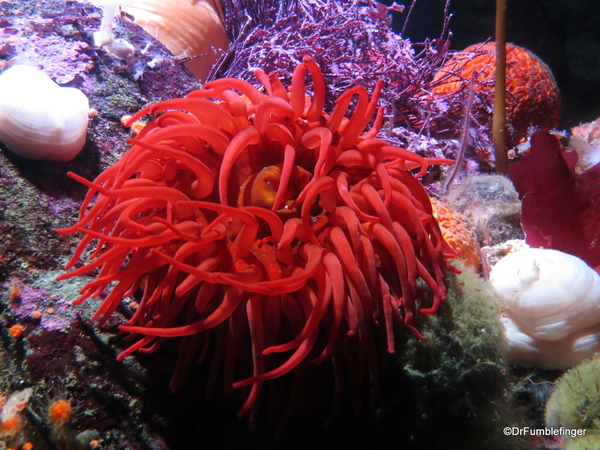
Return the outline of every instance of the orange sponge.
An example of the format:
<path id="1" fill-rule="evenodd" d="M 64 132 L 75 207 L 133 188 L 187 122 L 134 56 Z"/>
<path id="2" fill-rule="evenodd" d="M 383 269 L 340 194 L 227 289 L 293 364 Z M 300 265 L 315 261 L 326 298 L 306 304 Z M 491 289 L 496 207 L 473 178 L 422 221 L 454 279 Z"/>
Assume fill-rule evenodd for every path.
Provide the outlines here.
<path id="1" fill-rule="evenodd" d="M 466 220 L 456 212 L 451 210 L 437 199 L 431 199 L 433 211 L 433 216 L 437 219 L 444 238 L 448 243 L 458 254 L 457 258 L 462 260 L 469 266 L 479 272 L 481 271 L 481 266 L 480 249 L 474 236 L 467 227 Z"/>
<path id="2" fill-rule="evenodd" d="M 527 134 L 528 128 L 532 125 L 539 128 L 555 128 L 559 125 L 562 108 L 560 93 L 553 75 L 549 67 L 530 51 L 508 43 L 506 49 L 506 119 L 509 145 L 514 146 Z M 472 74 L 476 72 L 474 88 L 477 99 L 474 113 L 476 118 L 481 124 L 491 126 L 495 85 L 495 42 L 489 42 L 470 46 L 450 58 L 436 74 L 431 84 L 431 93 L 438 98 L 443 98 L 451 94 L 468 90 Z M 450 113 L 463 114 L 462 107 L 460 111 L 450 111 Z"/>

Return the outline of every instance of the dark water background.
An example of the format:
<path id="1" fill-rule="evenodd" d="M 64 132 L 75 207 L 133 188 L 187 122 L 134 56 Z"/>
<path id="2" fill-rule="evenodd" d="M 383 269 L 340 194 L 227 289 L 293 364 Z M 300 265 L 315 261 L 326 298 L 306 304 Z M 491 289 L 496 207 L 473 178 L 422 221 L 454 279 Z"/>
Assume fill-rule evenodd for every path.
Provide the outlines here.
<path id="1" fill-rule="evenodd" d="M 559 86 L 565 107 L 561 127 L 567 129 L 580 123 L 592 121 L 600 117 L 600 1 L 594 0 L 507 0 L 507 41 L 531 50 L 550 66 Z M 460 50 L 468 46 L 494 37 L 495 0 L 451 0 L 449 10 L 452 15 L 450 26 L 452 32 L 451 49 Z M 444 17 L 444 6 L 447 0 L 418 0 L 415 5 L 404 35 L 416 43 L 439 37 Z M 395 15 L 394 30 L 401 30 L 407 14 Z M 412 1 L 399 2 L 409 8 Z M 392 0 L 381 0 L 390 5 Z"/>

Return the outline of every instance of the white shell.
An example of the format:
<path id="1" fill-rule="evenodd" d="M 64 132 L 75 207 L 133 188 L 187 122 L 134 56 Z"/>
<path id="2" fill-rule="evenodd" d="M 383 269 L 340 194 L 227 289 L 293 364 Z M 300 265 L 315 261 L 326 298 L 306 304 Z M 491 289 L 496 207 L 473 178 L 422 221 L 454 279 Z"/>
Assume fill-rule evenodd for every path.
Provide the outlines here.
<path id="1" fill-rule="evenodd" d="M 87 97 L 77 88 L 61 87 L 41 71 L 31 66 L 15 65 L 0 75 L 0 140 L 13 152 L 26 158 L 62 161 L 71 161 L 82 149 L 86 140 L 89 111 L 89 103 Z"/>
<path id="2" fill-rule="evenodd" d="M 508 357 L 512 362 L 549 368 L 566 368 L 591 356 L 600 349 L 600 276 L 581 259 L 559 251 L 546 249 L 525 249 L 510 254 L 498 262 L 491 271 L 490 280 L 496 292 L 506 300 L 507 306 L 502 320 L 509 349 Z"/>

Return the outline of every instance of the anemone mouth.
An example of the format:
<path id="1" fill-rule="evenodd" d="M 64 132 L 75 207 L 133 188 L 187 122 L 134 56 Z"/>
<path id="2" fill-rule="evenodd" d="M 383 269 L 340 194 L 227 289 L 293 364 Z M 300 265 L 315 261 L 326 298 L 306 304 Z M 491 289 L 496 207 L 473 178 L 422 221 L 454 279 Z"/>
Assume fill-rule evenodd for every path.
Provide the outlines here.
<path id="1" fill-rule="evenodd" d="M 266 93 L 237 79 L 216 80 L 185 98 L 150 105 L 132 117 L 130 124 L 145 114 L 161 114 L 146 126 L 120 161 L 91 182 L 72 174 L 90 189 L 84 201 L 78 223 L 60 233 L 82 232 L 84 236 L 67 268 L 71 270 L 87 248 L 97 240 L 87 263 L 58 278 L 63 279 L 99 269 L 96 279 L 86 284 L 77 303 L 109 291 L 93 318 L 103 323 L 113 314 L 122 297 L 142 291 L 137 311 L 120 329 L 136 341 L 118 357 L 157 350 L 168 336 L 183 338 L 171 387 L 178 388 L 193 361 L 212 355 L 211 379 L 223 374 L 223 391 L 243 390 L 245 398 L 239 415 L 254 409 L 264 383 L 287 377 L 292 394 L 285 413 L 303 407 L 301 376 L 312 366 L 324 367 L 330 390 L 334 390 L 332 416 L 340 409 L 344 385 L 353 392 L 366 383 L 372 400 L 377 396 L 378 374 L 386 352 L 394 353 L 394 328 L 403 327 L 421 337 L 414 324 L 417 314 L 434 314 L 445 297 L 443 269 L 452 269 L 444 260 L 454 255 L 442 237 L 425 190 L 409 170 L 418 169 L 417 178 L 431 165 L 450 161 L 421 157 L 376 138 L 384 111 L 376 106 L 382 86 L 378 83 L 370 100 L 365 87 L 353 87 L 340 97 L 330 115 L 323 111 L 325 87 L 320 70 L 311 58 L 305 57 L 294 73 L 289 92 L 276 77 L 257 72 Z M 417 280 L 421 278 L 431 291 L 431 303 L 418 310 Z M 311 76 L 314 96 L 306 97 L 305 75 Z M 374 126 L 365 130 L 375 114 Z"/>

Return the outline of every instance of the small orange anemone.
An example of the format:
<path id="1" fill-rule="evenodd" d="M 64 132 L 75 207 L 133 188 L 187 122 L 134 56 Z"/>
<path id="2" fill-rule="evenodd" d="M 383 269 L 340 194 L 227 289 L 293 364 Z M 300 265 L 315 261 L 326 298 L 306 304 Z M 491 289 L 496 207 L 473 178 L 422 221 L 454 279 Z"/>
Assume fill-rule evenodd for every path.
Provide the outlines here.
<path id="1" fill-rule="evenodd" d="M 506 121 L 511 145 L 515 145 L 525 136 L 532 125 L 539 128 L 555 128 L 559 125 L 562 109 L 560 93 L 553 75 L 549 67 L 530 51 L 511 44 L 506 44 Z M 494 42 L 472 45 L 454 55 L 437 73 L 432 82 L 431 94 L 441 98 L 454 93 L 467 90 L 473 73 L 477 73 L 474 90 L 480 102 L 476 116 L 482 124 L 489 125 L 491 121 L 495 87 L 495 64 L 496 48 Z M 463 114 L 462 104 L 460 110 L 456 114 Z"/>
<path id="2" fill-rule="evenodd" d="M 104 324 L 124 297 L 143 291 L 133 317 L 119 328 L 135 342 L 118 357 L 157 350 L 168 336 L 183 338 L 171 387 L 176 390 L 193 362 L 211 357 L 210 380 L 223 379 L 225 393 L 240 389 L 246 398 L 239 415 L 253 409 L 265 384 L 275 383 L 269 402 L 287 401 L 284 418 L 295 408 L 308 409 L 315 384 L 333 393 L 334 413 L 341 408 L 342 392 L 348 392 L 357 406 L 360 386 L 371 385 L 371 399 L 377 396 L 378 376 L 385 352 L 394 353 L 394 328 L 400 326 L 421 337 L 414 324 L 417 314 L 434 314 L 447 295 L 443 280 L 446 258 L 454 255 L 442 237 L 427 194 L 417 178 L 426 173 L 429 164 L 440 164 L 447 160 L 425 158 L 376 138 L 384 113 L 380 107 L 371 129 L 364 131 L 376 111 L 382 83 L 377 84 L 370 100 L 365 87 L 353 86 L 339 98 L 331 115 L 324 112 L 325 83 L 317 64 L 307 56 L 295 70 L 289 92 L 276 76 L 256 71 L 266 93 L 239 79 L 219 79 L 186 97 L 150 105 L 131 118 L 129 124 L 148 114 L 155 115 L 120 161 L 91 182 L 71 173 L 72 177 L 89 187 L 77 225 L 58 231 L 62 234 L 80 232 L 84 235 L 67 267 L 71 270 L 89 246 L 94 246 L 86 264 L 58 277 L 64 279 L 99 269 L 95 280 L 88 282 L 75 304 L 109 291 L 93 318 Z M 430 296 L 420 300 L 417 279 L 429 286 Z M 312 79 L 312 97 L 307 97 L 305 82 L 307 72 Z M 293 395 L 281 395 L 281 381 Z M 307 379 L 316 369 L 320 376 Z"/>
<path id="3" fill-rule="evenodd" d="M 48 408 L 47 416 L 49 421 L 53 424 L 58 426 L 62 426 L 70 419 L 72 411 L 72 407 L 71 402 L 65 399 L 59 399 L 52 402 Z"/>

